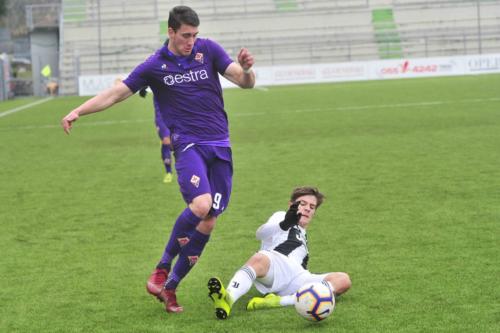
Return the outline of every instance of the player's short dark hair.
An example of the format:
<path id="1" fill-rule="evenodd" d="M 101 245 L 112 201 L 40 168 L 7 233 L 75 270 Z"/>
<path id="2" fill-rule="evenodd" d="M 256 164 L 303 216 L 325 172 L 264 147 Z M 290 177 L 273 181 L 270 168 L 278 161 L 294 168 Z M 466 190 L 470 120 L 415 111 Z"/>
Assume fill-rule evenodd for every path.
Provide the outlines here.
<path id="1" fill-rule="evenodd" d="M 194 27 L 198 27 L 200 23 L 197 13 L 191 8 L 187 6 L 175 6 L 169 13 L 168 23 L 168 27 L 172 28 L 176 32 L 180 27 L 183 24 L 189 25 Z"/>
<path id="2" fill-rule="evenodd" d="M 307 186 L 302 186 L 294 189 L 292 192 L 290 200 L 291 202 L 295 202 L 298 198 L 302 196 L 309 195 L 315 196 L 317 200 L 317 204 L 316 207 L 320 206 L 324 200 L 325 196 L 315 187 Z"/>

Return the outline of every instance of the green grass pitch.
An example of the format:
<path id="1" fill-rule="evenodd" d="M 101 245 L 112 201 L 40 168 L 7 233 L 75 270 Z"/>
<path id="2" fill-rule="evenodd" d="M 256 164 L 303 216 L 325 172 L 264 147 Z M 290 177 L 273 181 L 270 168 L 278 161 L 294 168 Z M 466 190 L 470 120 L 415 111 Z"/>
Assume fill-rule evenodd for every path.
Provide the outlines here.
<path id="1" fill-rule="evenodd" d="M 409 332 L 500 332 L 500 75 L 477 76 L 274 87 L 263 89 L 225 91 L 234 155 L 234 185 L 231 205 L 221 218 L 201 259 L 179 288 L 178 296 L 186 311 L 179 315 L 165 314 L 163 306 L 146 293 L 145 282 L 160 257 L 175 219 L 184 206 L 176 183 L 164 185 L 159 142 L 155 132 L 151 97 L 144 100 L 135 96 L 105 112 L 80 118 L 69 137 L 59 128 L 59 120 L 85 98 L 62 97 L 0 118 L 0 332 Z M 340 299 L 331 318 L 320 324 L 310 324 L 296 315 L 293 308 L 246 313 L 245 306 L 250 297 L 257 295 L 255 288 L 238 303 L 228 321 L 217 321 L 207 296 L 206 281 L 214 274 L 226 281 L 258 248 L 254 230 L 276 210 L 285 209 L 291 188 L 305 184 L 316 185 L 328 196 L 309 229 L 311 271 L 348 271 L 354 287 Z M 34 99 L 0 103 L 0 113 L 33 101 Z"/>

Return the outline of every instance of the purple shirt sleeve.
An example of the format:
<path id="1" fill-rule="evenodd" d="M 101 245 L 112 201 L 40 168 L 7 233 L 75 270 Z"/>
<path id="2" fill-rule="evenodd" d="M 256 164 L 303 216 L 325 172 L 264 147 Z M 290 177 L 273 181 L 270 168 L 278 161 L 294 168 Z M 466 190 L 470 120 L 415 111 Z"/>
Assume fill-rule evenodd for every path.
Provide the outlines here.
<path id="1" fill-rule="evenodd" d="M 233 61 L 223 48 L 218 44 L 215 42 L 211 40 L 207 39 L 207 46 L 210 52 L 213 56 L 215 67 L 218 72 L 222 75 L 223 75 L 228 66 L 233 62 Z"/>
<path id="2" fill-rule="evenodd" d="M 148 77 L 147 75 L 151 57 L 147 59 L 147 60 L 136 67 L 123 82 L 133 93 L 135 93 L 142 88 L 148 85 Z"/>

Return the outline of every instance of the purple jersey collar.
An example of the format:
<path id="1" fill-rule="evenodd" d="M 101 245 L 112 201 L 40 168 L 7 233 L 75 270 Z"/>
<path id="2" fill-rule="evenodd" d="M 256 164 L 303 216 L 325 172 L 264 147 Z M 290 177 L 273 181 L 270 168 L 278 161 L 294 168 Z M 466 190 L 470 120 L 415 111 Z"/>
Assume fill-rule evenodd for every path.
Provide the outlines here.
<path id="1" fill-rule="evenodd" d="M 197 54 L 198 49 L 197 45 L 197 41 L 196 41 L 191 53 L 189 56 L 178 56 L 176 55 L 168 49 L 168 44 L 169 40 L 167 39 L 161 49 L 161 55 L 168 59 L 176 62 L 182 65 L 183 68 L 185 69 L 189 67 L 189 63 L 194 59 L 196 54 Z"/>

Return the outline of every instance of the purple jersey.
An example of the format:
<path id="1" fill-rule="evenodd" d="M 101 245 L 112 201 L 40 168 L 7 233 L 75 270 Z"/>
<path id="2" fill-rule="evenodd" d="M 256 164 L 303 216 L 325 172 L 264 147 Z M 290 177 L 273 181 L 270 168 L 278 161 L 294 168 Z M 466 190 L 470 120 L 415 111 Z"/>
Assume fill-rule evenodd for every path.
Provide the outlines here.
<path id="1" fill-rule="evenodd" d="M 227 115 L 225 111 L 218 73 L 223 74 L 227 68 L 233 61 L 220 45 L 211 40 L 198 38 L 195 43 L 191 55 L 187 57 L 178 57 L 168 50 L 167 44 L 150 56 L 146 61 L 135 68 L 124 82 L 134 93 L 147 85 L 152 89 L 163 119 L 165 123 L 170 130 L 174 147 L 192 143 L 230 147 Z"/>

